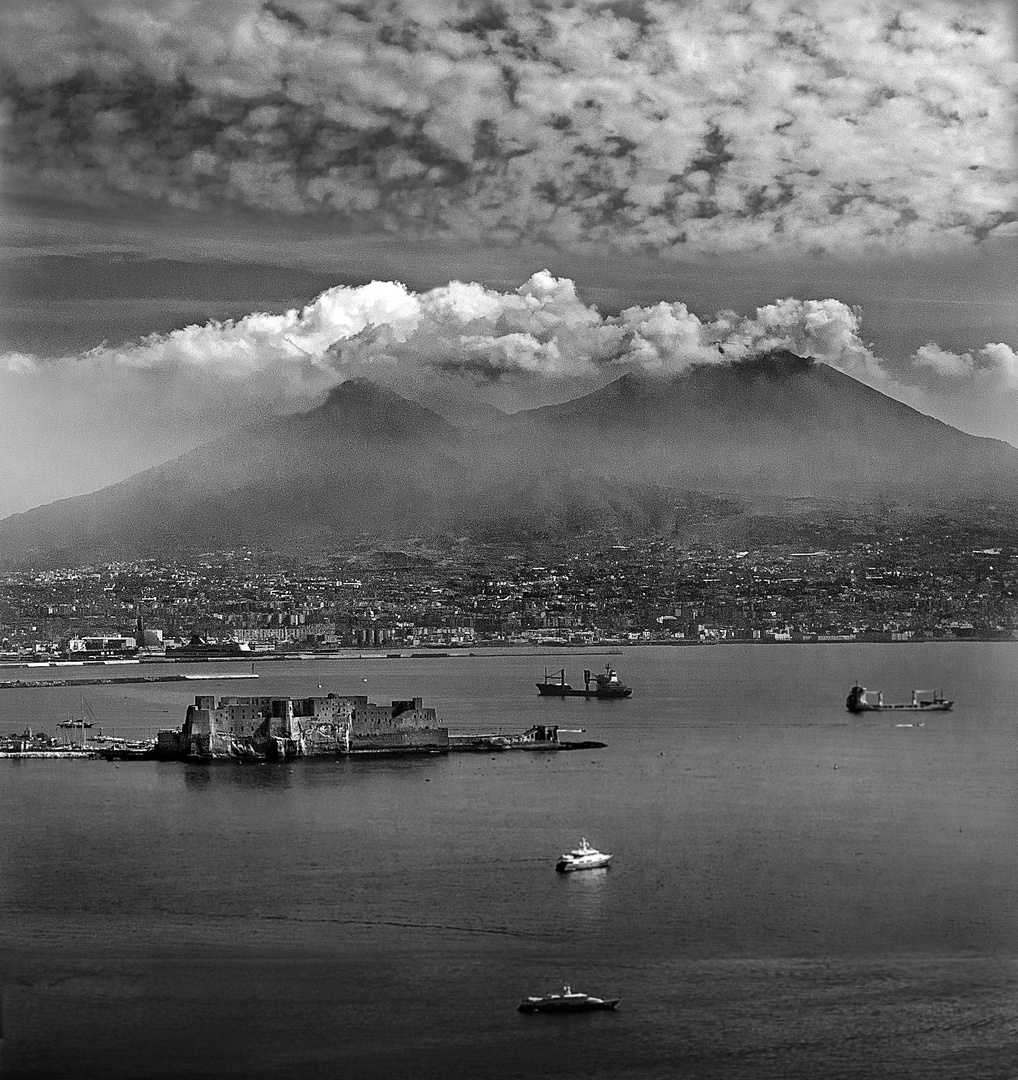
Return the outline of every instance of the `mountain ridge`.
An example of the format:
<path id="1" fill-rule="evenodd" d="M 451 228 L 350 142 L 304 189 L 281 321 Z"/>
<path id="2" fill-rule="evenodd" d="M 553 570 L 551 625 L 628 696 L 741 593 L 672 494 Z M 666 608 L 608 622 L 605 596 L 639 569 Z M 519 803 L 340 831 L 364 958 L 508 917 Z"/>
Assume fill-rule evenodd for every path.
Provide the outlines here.
<path id="1" fill-rule="evenodd" d="M 149 554 L 264 544 L 318 550 L 357 535 L 401 537 L 454 531 L 480 537 L 570 534 L 596 528 L 633 532 L 667 529 L 694 495 L 779 504 L 788 499 L 904 502 L 934 506 L 964 495 L 1018 502 L 1018 450 L 998 440 L 967 435 L 822 363 L 782 351 L 746 360 L 698 366 L 670 377 L 625 375 L 591 393 L 560 404 L 495 416 L 492 423 L 457 427 L 433 410 L 368 380 L 350 379 L 333 389 L 318 408 L 238 429 L 99 491 L 55 502 L 0 521 L 0 555 L 8 561 L 34 557 L 78 561 L 98 555 Z"/>

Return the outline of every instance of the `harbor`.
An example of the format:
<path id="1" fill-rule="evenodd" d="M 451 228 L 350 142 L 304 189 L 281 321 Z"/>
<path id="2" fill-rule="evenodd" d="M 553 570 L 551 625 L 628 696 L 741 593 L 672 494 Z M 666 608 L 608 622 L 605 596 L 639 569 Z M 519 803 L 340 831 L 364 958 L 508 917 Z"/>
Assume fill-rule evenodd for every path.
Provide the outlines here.
<path id="1" fill-rule="evenodd" d="M 21 733 L 0 737 L 0 759 L 52 758 L 62 760 L 161 760 L 261 762 L 313 757 L 369 755 L 588 750 L 605 748 L 605 742 L 560 740 L 560 725 L 534 724 L 522 732 L 450 732 L 438 719 L 435 709 L 424 706 L 422 697 L 393 701 L 387 706 L 374 704 L 361 694 L 344 695 L 331 693 L 303 698 L 281 696 L 196 695 L 179 728 L 159 730 L 152 739 L 131 740 L 89 732 L 97 722 L 82 694 L 79 716 L 59 722 L 57 728 L 80 733 L 77 740 L 52 736 L 28 727 Z M 583 729 L 562 729 L 563 734 L 583 734 Z"/>
<path id="2" fill-rule="evenodd" d="M 1006 916 L 1018 892 L 1018 870 L 1013 859 L 1013 644 L 915 646 L 903 672 L 901 650 L 868 645 L 848 657 L 844 646 L 630 651 L 620 673 L 636 692 L 625 702 L 538 697 L 544 662 L 529 658 L 270 664 L 259 682 L 208 686 L 217 692 L 300 698 L 353 689 L 379 704 L 421 695 L 451 735 L 503 736 L 558 722 L 560 740 L 599 740 L 610 748 L 595 752 L 461 752 L 311 757 L 255 763 L 207 760 L 68 763 L 72 759 L 0 761 L 3 865 L 30 868 L 5 879 L 12 971 L 4 1018 L 4 1063 L 16 1058 L 16 1024 L 60 1033 L 65 1053 L 53 1051 L 38 1074 L 133 1078 L 170 1059 L 179 1074 L 245 1076 L 358 1075 L 448 1076 L 451 1062 L 435 1031 L 462 1031 L 492 1051 L 455 1064 L 469 1076 L 560 1076 L 599 1075 L 651 1078 L 681 1045 L 679 1067 L 713 1077 L 843 1077 L 850 1059 L 858 1076 L 880 1076 L 914 1050 L 916 1028 L 936 1043 L 908 1080 L 951 1080 L 959 1075 L 1003 1076 L 1013 1058 L 1016 923 Z M 204 683 L 86 689 L 107 734 L 147 736 L 179 724 Z M 894 713 L 860 724 L 843 706 L 856 672 L 872 687 L 942 686 L 965 707 L 924 717 L 923 728 L 896 729 Z M 79 703 L 75 688 L 4 693 L 0 726 L 49 730 Z M 565 1016 L 517 1013 L 518 1003 L 569 985 L 620 1004 L 615 1010 Z M 558 874 L 555 858 L 578 847 L 583 836 L 612 859 L 609 867 Z M 288 1071 L 263 1052 L 267 1038 L 294 1066 Z"/>

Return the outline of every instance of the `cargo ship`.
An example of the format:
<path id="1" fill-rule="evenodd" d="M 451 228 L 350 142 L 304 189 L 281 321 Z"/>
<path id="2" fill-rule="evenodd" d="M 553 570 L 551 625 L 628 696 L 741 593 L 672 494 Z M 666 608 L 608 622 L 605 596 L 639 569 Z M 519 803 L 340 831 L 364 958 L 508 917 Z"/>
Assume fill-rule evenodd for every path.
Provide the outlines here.
<path id="1" fill-rule="evenodd" d="M 605 672 L 593 676 L 590 670 L 584 670 L 584 689 L 573 688 L 566 680 L 564 668 L 550 676 L 546 670 L 543 682 L 536 683 L 540 696 L 562 697 L 575 696 L 601 698 L 629 698 L 633 692 L 632 688 L 623 684 L 614 670 L 610 665 L 606 665 Z"/>
<path id="2" fill-rule="evenodd" d="M 869 712 L 894 711 L 925 712 L 942 712 L 951 710 L 954 701 L 947 700 L 939 690 L 912 690 L 911 701 L 899 703 L 884 703 L 882 692 L 869 690 L 861 685 L 855 685 L 851 689 L 846 702 L 846 709 L 855 714 Z"/>

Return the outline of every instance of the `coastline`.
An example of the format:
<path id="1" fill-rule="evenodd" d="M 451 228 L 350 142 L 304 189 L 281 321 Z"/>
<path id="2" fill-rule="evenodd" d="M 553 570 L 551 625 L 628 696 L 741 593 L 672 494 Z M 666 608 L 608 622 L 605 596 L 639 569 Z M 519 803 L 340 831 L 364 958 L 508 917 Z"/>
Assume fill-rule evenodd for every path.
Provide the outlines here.
<path id="1" fill-rule="evenodd" d="M 429 653 L 321 652 L 317 651 L 228 657 L 180 659 L 151 656 L 129 661 L 98 661 L 0 662 L 0 670 L 110 666 L 128 663 L 149 666 L 168 664 L 251 664 L 262 663 L 471 658 L 477 659 L 506 658 L 552 658 L 558 656 L 617 656 L 628 650 L 724 646 L 847 645 L 903 645 L 1017 643 L 1018 637 L 994 635 L 954 637 L 893 637 L 888 634 L 860 637 L 827 637 L 808 636 L 785 638 L 719 638 L 711 640 L 611 642 L 601 649 L 589 645 L 573 646 L 558 643 L 540 651 L 501 645 L 483 646 L 443 646 Z M 42 679 L 0 679 L 0 689 L 38 689 L 55 687 L 222 680 L 257 679 L 259 675 L 252 673 L 227 672 L 174 674 Z"/>

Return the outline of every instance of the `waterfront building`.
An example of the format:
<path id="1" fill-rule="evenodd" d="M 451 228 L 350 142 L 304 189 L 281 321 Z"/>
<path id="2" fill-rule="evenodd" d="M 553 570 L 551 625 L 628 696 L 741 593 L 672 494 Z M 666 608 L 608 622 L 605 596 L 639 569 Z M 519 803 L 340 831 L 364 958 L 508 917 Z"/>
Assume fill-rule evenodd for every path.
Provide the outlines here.
<path id="1" fill-rule="evenodd" d="M 64 651 L 70 659 L 116 658 L 137 655 L 137 639 L 132 636 L 90 636 L 88 637 L 73 637 L 68 640 Z"/>
<path id="2" fill-rule="evenodd" d="M 199 695 L 188 709 L 181 729 L 157 733 L 157 756 L 173 758 L 232 758 L 273 759 L 336 754 L 413 751 L 443 751 L 448 749 L 448 729 L 439 726 L 434 708 L 424 708 L 422 698 L 392 701 L 388 707 L 372 703 L 363 695 L 339 695 L 331 693 L 323 697 L 298 698 L 225 696 L 217 702 L 212 695 Z"/>

